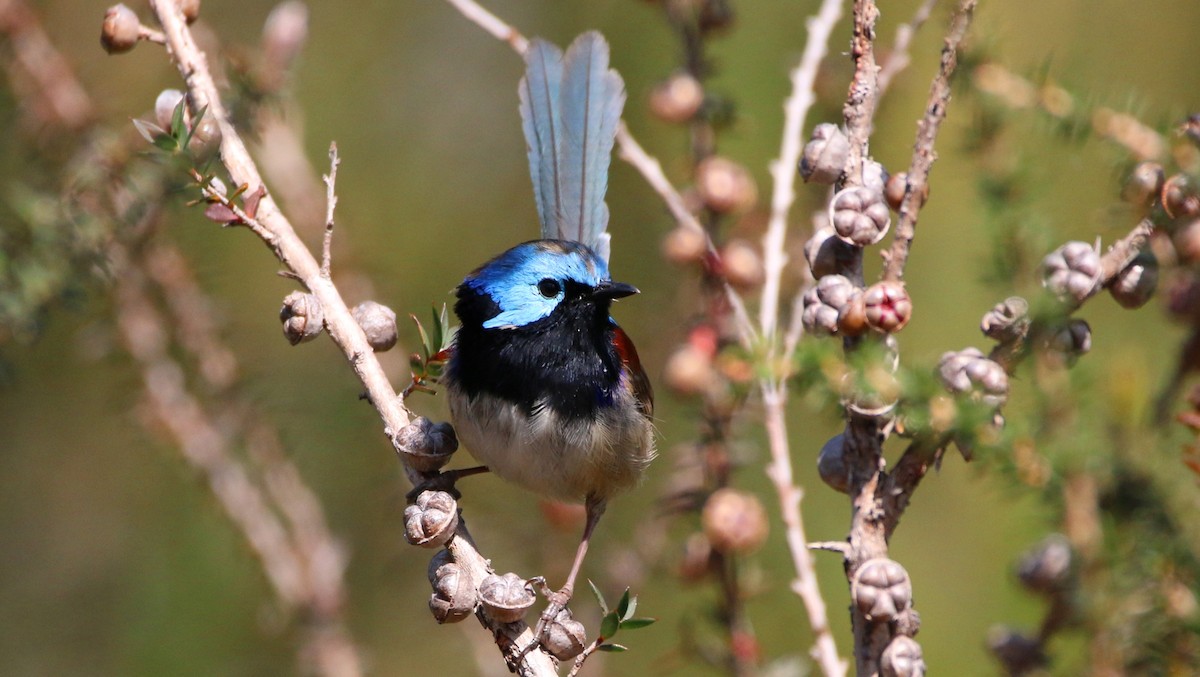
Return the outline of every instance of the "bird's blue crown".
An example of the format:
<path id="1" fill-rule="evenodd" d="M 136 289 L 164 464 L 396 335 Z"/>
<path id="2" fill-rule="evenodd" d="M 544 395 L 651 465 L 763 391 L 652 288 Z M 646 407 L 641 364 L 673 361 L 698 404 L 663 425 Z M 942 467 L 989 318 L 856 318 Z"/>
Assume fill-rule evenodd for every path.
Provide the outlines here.
<path id="1" fill-rule="evenodd" d="M 464 280 L 464 285 L 489 296 L 499 309 L 499 313 L 481 324 L 486 329 L 521 327 L 549 316 L 563 300 L 570 285 L 580 285 L 593 288 L 610 279 L 606 262 L 590 248 L 580 243 L 560 240 L 538 240 L 517 245 L 483 265 Z"/>

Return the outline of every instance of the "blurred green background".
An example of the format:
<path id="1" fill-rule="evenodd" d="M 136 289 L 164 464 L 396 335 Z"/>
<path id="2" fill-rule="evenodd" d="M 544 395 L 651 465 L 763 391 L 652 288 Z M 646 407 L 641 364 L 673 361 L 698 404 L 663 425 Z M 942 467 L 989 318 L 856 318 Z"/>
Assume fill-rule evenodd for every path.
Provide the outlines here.
<path id="1" fill-rule="evenodd" d="M 137 422 L 140 378 L 122 350 L 96 351 L 113 337 L 107 294 L 100 289 L 54 312 L 40 340 L 3 347 L 12 377 L 0 390 L 0 675 L 267 675 L 293 672 L 295 643 L 252 556 L 177 452 L 148 435 Z M 339 235 L 350 243 L 340 266 L 366 274 L 381 301 L 403 314 L 445 302 L 464 272 L 537 230 L 514 91 L 523 65 L 515 55 L 441 1 L 311 0 L 310 41 L 299 63 L 295 86 L 310 158 L 322 169 L 331 139 L 341 147 Z M 222 230 L 178 204 L 168 224 L 217 302 L 227 338 L 243 362 L 243 391 L 280 429 L 289 453 L 324 502 L 332 527 L 350 551 L 348 623 L 375 675 L 477 674 L 471 648 L 484 635 L 474 623 L 437 627 L 426 610 L 428 555 L 403 541 L 404 479 L 351 372 L 326 339 L 292 349 L 280 337 L 276 311 L 292 284 L 275 275 L 277 264 L 247 231 Z M 995 674 L 983 647 L 985 632 L 994 622 L 1035 625 L 1042 607 L 1013 583 L 1011 560 L 1053 526 L 1031 496 L 953 457 L 921 488 L 892 545 L 914 579 L 925 656 L 934 674 Z M 1191 0 L 1128 2 L 1119 0 L 983 1 L 973 31 L 974 41 L 1018 74 L 1047 74 L 1083 101 L 1131 111 L 1161 128 L 1200 108 L 1200 4 Z M 980 280 L 988 249 L 976 189 L 981 167 L 964 142 L 979 100 L 961 90 L 950 110 L 907 278 L 917 313 L 900 338 L 905 362 L 929 365 L 942 351 L 982 344 L 977 318 L 1005 293 Z M 564 43 L 585 28 L 604 31 L 630 93 L 626 119 L 635 134 L 680 184 L 686 181 L 686 134 L 648 115 L 645 94 L 679 62 L 679 46 L 652 3 L 630 0 L 494 0 L 488 7 L 526 33 Z M 718 139 L 720 151 L 748 165 L 759 182 L 760 199 L 770 194 L 767 163 L 777 156 L 788 68 L 799 58 L 814 0 L 739 3 L 735 29 L 713 43 L 717 89 L 737 102 L 738 122 Z M 658 243 L 671 224 L 657 198 L 630 167 L 614 159 L 609 201 L 613 216 L 613 271 L 645 292 L 615 310 L 659 385 L 658 371 L 695 309 L 695 274 L 663 264 Z M 1064 142 L 1032 111 L 1012 120 L 1019 130 L 1013 157 L 1036 187 L 1032 198 L 1054 241 L 1118 237 L 1130 224 L 1114 206 L 1123 154 L 1103 141 Z M 145 113 L 161 89 L 180 85 L 162 50 L 147 44 L 122 57 L 107 57 L 96 40 L 104 3 L 65 0 L 32 3 L 114 126 Z M 469 479 L 462 505 L 482 548 L 498 569 L 561 576 L 574 549 L 575 533 L 547 532 L 534 498 L 491 477 Z M 1103 298 L 1086 309 L 1096 337 L 1082 368 L 1096 370 L 1095 398 L 1111 396 L 1104 374 L 1122 373 L 1152 394 L 1169 372 L 1180 334 L 1154 304 L 1132 315 Z M 589 674 L 708 674 L 675 655 L 684 621 L 711 608 L 712 589 L 684 586 L 663 567 L 640 587 L 641 611 L 663 620 L 626 638 L 634 650 L 590 667 Z M 611 505 L 585 573 L 603 585 L 614 554 L 648 515 L 671 468 L 671 447 L 695 436 L 696 409 L 658 388 L 662 456 L 643 487 Z M 913 61 L 880 109 L 871 152 L 894 172 L 906 165 L 949 11 L 943 2 L 913 45 Z M 751 563 L 762 589 L 748 607 L 766 657 L 803 656 L 811 643 L 801 604 L 788 588 L 790 565 L 777 527 Z M 793 398 L 792 442 L 810 540 L 842 539 L 848 526 L 848 502 L 815 478 L 815 454 L 839 422 Z M 227 47 L 252 46 L 273 3 L 263 0 L 204 0 L 203 17 Z M 838 120 L 847 81 L 849 23 L 842 19 L 808 124 Z M 838 557 L 819 553 L 819 574 L 843 656 L 850 648 L 846 588 Z M 776 504 L 764 477 L 765 445 L 753 408 L 739 428 L 748 461 L 736 484 L 761 492 L 772 513 Z M 881 2 L 880 45 L 886 47 L 917 1 Z M 25 181 L 19 143 L 3 143 L 4 184 Z M 800 234 L 824 191 L 803 186 L 792 220 Z M 418 395 L 411 405 L 424 414 L 445 417 L 444 401 Z M 389 364 L 400 383 L 405 367 L 396 355 Z M 402 324 L 404 345 L 415 347 L 415 333 Z M 754 217 L 738 232 L 757 238 Z M 582 615 L 595 614 L 585 595 Z"/>

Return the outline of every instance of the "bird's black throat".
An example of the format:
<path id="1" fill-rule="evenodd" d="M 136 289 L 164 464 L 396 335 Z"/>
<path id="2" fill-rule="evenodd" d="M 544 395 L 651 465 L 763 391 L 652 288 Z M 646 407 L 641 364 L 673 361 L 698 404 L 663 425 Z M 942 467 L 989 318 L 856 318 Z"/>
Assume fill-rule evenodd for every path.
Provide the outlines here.
<path id="1" fill-rule="evenodd" d="M 609 301 L 590 298 L 587 294 L 568 294 L 549 316 L 519 327 L 484 329 L 483 323 L 500 312 L 490 295 L 465 285 L 459 287 L 455 311 L 461 322 L 449 367 L 449 376 L 470 396 L 486 393 L 517 404 L 530 416 L 540 406 L 549 406 L 557 415 L 573 419 L 594 417 L 598 410 L 612 403 L 619 384 L 621 361 L 612 342 L 613 326 L 608 314 Z"/>

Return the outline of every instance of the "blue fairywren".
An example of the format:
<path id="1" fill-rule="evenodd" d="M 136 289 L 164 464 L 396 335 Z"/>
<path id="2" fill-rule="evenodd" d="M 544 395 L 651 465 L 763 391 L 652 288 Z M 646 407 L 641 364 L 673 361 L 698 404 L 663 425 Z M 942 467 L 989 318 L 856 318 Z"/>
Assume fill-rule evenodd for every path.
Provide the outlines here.
<path id="1" fill-rule="evenodd" d="M 608 67 L 609 47 L 600 34 L 591 32 L 578 37 L 565 54 L 548 42 L 533 39 L 526 54 L 527 71 L 519 86 L 520 106 L 543 239 L 519 244 L 477 268 L 458 286 L 455 310 L 460 322 L 445 377 L 453 423 L 463 445 L 500 477 L 550 498 L 585 502 L 587 517 L 583 536 L 564 588 L 552 594 L 538 631 L 569 601 L 592 533 L 611 496 L 634 485 L 654 455 L 651 389 L 632 343 L 609 315 L 611 302 L 639 291 L 630 285 L 611 281 L 608 266 L 608 209 L 604 201 L 610 157 L 625 95 L 623 80 Z"/>

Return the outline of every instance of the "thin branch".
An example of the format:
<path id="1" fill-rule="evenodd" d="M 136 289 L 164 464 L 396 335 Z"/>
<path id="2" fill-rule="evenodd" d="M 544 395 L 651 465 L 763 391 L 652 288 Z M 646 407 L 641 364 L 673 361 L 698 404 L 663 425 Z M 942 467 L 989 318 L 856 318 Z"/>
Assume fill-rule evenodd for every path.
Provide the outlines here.
<path id="1" fill-rule="evenodd" d="M 327 189 L 326 204 L 326 218 L 322 253 L 321 274 L 326 279 L 331 279 L 331 256 L 332 240 L 335 222 L 334 213 L 337 202 L 337 198 L 335 189 L 337 170 L 340 163 L 336 142 L 332 142 L 329 149 L 330 169 L 329 174 L 322 176 Z"/>
<path id="2" fill-rule="evenodd" d="M 496 38 L 507 43 L 519 54 L 524 54 L 528 47 L 528 41 L 521 33 L 472 0 L 446 0 L 463 14 L 467 18 L 481 27 Z"/>
<path id="3" fill-rule="evenodd" d="M 850 141 L 850 150 L 845 170 L 845 187 L 863 186 L 863 165 L 869 156 L 869 142 L 877 100 L 877 68 L 874 52 L 875 25 L 879 12 L 874 0 L 854 0 L 854 27 L 850 53 L 856 67 L 843 109 L 843 114 L 846 133 Z"/>
<path id="4" fill-rule="evenodd" d="M 891 50 L 880 67 L 877 80 L 878 95 L 881 99 L 888 89 L 895 76 L 904 70 L 911 62 L 910 50 L 912 39 L 929 18 L 938 0 L 924 0 L 908 23 L 903 24 L 897 28 L 895 39 Z"/>
<path id="5" fill-rule="evenodd" d="M 881 278 L 890 281 L 901 281 L 903 275 L 920 210 L 927 192 L 929 172 L 937 156 L 934 145 L 951 96 L 950 80 L 957 66 L 958 50 L 972 19 L 977 0 L 964 0 L 955 15 L 943 47 L 939 71 L 933 80 L 924 118 L 918 123 L 918 131 L 897 224 L 890 251 Z"/>
<path id="6" fill-rule="evenodd" d="M 771 212 L 764 240 L 764 266 L 765 278 L 760 305 L 760 332 L 765 337 L 771 337 L 775 333 L 779 309 L 779 297 L 782 274 L 787 264 L 785 245 L 788 213 L 795 197 L 794 186 L 799 159 L 803 149 L 802 136 L 806 115 L 816 99 L 814 85 L 819 67 L 827 52 L 830 35 L 842 13 L 842 0 L 823 0 L 819 11 L 806 21 L 808 37 L 800 62 L 791 74 L 792 91 L 784 105 L 785 112 L 780 155 L 770 168 L 774 183 L 771 204 Z"/>
<path id="7" fill-rule="evenodd" d="M 324 311 L 327 331 L 342 351 L 366 389 L 370 401 L 383 419 L 385 434 L 391 441 L 409 421 L 409 416 L 364 334 L 332 281 L 322 275 L 321 267 L 268 193 L 259 202 L 255 220 L 266 230 L 259 236 L 269 244 L 279 260 L 320 302 Z M 206 107 L 221 131 L 221 159 L 236 185 L 263 186 L 261 176 L 237 131 L 232 124 L 209 70 L 207 59 L 196 45 L 177 3 L 172 0 L 152 0 L 151 4 L 162 26 L 169 50 L 197 108 Z M 488 562 L 476 549 L 463 520 L 448 547 L 457 561 L 479 583 L 491 570 Z M 511 646 L 525 646 L 535 642 L 532 634 L 523 623 L 505 624 L 496 622 L 482 611 L 476 616 L 491 631 L 503 650 Z M 529 653 L 516 668 L 523 675 L 555 675 L 553 658 L 540 649 Z M 424 479 L 419 473 L 405 465 L 406 474 L 415 485 Z"/>
<path id="8" fill-rule="evenodd" d="M 804 491 L 794 483 L 787 434 L 785 407 L 786 392 L 782 387 L 763 382 L 762 389 L 765 412 L 765 423 L 772 460 L 767 472 L 779 497 L 786 538 L 796 574 L 791 588 L 803 600 L 815 641 L 812 653 L 824 675 L 840 677 L 846 674 L 848 664 L 840 658 L 829 623 L 826 606 L 818 585 L 814 566 L 803 524 L 800 504 Z"/>

